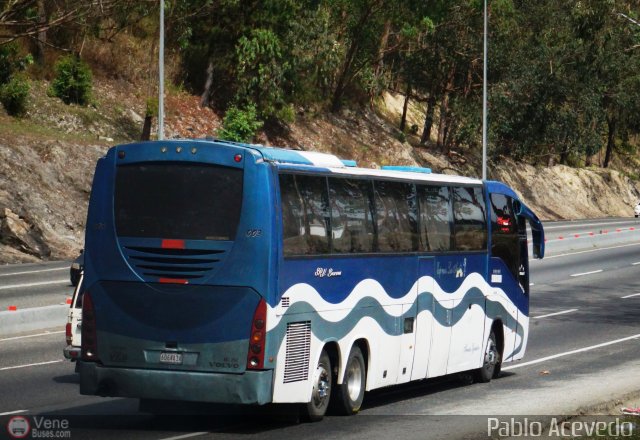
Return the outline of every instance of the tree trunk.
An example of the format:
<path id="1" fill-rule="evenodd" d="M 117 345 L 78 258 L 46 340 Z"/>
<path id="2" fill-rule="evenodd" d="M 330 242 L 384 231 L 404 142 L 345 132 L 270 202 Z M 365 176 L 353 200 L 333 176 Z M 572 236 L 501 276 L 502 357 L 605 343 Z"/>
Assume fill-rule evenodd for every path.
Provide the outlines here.
<path id="1" fill-rule="evenodd" d="M 447 130 L 447 126 L 449 111 L 449 101 L 450 91 L 453 89 L 455 73 L 455 66 L 452 66 L 450 69 L 442 100 L 440 107 L 440 118 L 438 130 L 437 147 L 443 151 L 445 147 L 445 142 Z"/>
<path id="2" fill-rule="evenodd" d="M 607 118 L 608 130 L 608 134 L 606 150 L 605 158 L 603 168 L 608 168 L 612 157 L 613 149 L 615 145 L 615 136 L 617 125 L 617 121 L 615 117 L 611 118 Z"/>
<path id="3" fill-rule="evenodd" d="M 436 101 L 435 94 L 431 93 L 427 101 L 427 106 L 425 120 L 423 128 L 423 132 L 420 141 L 421 145 L 426 145 L 430 139 L 430 135 L 433 124 Z"/>
<path id="4" fill-rule="evenodd" d="M 384 54 L 387 46 L 390 33 L 391 29 L 391 21 L 387 19 L 385 22 L 383 32 L 381 36 L 378 51 L 378 55 L 375 72 L 376 77 L 380 77 L 383 73 L 384 67 Z"/>
<path id="5" fill-rule="evenodd" d="M 407 118 L 408 109 L 409 101 L 411 96 L 412 90 L 411 83 L 408 83 L 407 86 L 404 103 L 402 115 L 400 123 L 400 131 L 403 132 L 405 131 Z"/>
<path id="6" fill-rule="evenodd" d="M 358 49 L 358 42 L 354 40 L 351 44 L 348 51 L 340 74 L 338 78 L 337 84 L 333 95 L 331 109 L 332 112 L 336 112 L 340 110 L 342 104 L 342 100 L 348 81 L 347 79 L 351 72 L 351 67 Z"/>
<path id="7" fill-rule="evenodd" d="M 207 71 L 207 77 L 202 95 L 201 94 L 200 105 L 203 107 L 209 106 L 211 103 L 211 98 L 213 83 L 213 72 L 214 68 L 212 59 L 210 59 L 208 64 Z"/>
<path id="8" fill-rule="evenodd" d="M 142 133 L 141 137 L 141 141 L 146 141 L 150 140 L 151 129 L 153 116 L 147 115 L 144 120 Z"/>
<path id="9" fill-rule="evenodd" d="M 560 164 L 565 165 L 567 165 L 568 157 L 568 152 L 566 147 L 563 147 L 563 148 L 560 155 Z"/>
<path id="10" fill-rule="evenodd" d="M 585 166 L 588 167 L 592 166 L 593 164 L 593 156 L 588 153 L 586 153 L 585 158 Z"/>
<path id="11" fill-rule="evenodd" d="M 351 79 L 353 65 L 360 46 L 360 40 L 376 7 L 379 6 L 380 1 L 374 1 L 361 16 L 355 28 L 357 32 L 353 36 L 337 81 L 336 87 L 332 98 L 331 109 L 332 112 L 336 112 L 340 110 L 342 104 L 342 100 L 347 87 Z"/>
<path id="12" fill-rule="evenodd" d="M 45 5 L 45 0 L 38 0 L 37 3 L 38 14 L 38 18 L 39 26 L 41 26 L 41 30 L 37 33 L 36 44 L 37 46 L 35 56 L 35 61 L 40 65 L 44 65 L 45 48 L 47 37 L 46 25 L 48 22 L 48 18 Z"/>

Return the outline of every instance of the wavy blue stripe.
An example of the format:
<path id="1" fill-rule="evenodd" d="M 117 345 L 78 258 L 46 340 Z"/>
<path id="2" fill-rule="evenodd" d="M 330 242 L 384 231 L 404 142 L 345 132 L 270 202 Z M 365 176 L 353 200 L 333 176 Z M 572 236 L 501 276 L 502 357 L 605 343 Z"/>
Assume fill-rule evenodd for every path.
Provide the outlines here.
<path id="1" fill-rule="evenodd" d="M 324 319 L 312 305 L 305 301 L 300 301 L 291 305 L 284 314 L 277 326 L 269 332 L 275 336 L 275 340 L 284 341 L 287 323 L 312 320 L 312 333 L 322 341 L 343 339 L 364 317 L 369 317 L 376 321 L 385 333 L 391 336 L 400 336 L 403 332 L 404 319 L 416 316 L 423 311 L 428 311 L 441 326 L 448 327 L 453 327 L 462 319 L 469 309 L 469 305 L 477 305 L 483 308 L 487 317 L 492 320 L 500 318 L 507 327 L 514 328 L 520 337 L 520 345 L 504 358 L 507 359 L 520 351 L 524 340 L 524 327 L 515 320 L 501 303 L 487 299 L 479 288 L 473 287 L 467 291 L 458 305 L 451 309 L 445 307 L 435 299 L 433 293 L 425 291 L 419 294 L 417 298 L 408 310 L 400 316 L 396 317 L 385 311 L 383 306 L 376 298 L 370 297 L 361 298 L 344 318 L 336 322 Z M 451 319 L 448 323 L 447 315 L 451 310 Z"/>

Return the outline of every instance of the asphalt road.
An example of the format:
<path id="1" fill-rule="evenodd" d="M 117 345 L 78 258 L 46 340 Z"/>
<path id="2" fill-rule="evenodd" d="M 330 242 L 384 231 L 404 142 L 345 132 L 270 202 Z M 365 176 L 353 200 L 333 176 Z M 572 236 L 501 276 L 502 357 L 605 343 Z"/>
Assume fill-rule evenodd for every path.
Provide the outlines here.
<path id="1" fill-rule="evenodd" d="M 139 415 L 134 399 L 107 399 L 78 395 L 77 377 L 71 364 L 60 359 L 65 336 L 60 330 L 0 339 L 0 438 L 6 433 L 2 427 L 10 415 L 44 414 L 70 420 L 74 438 L 120 438 L 143 439 L 195 438 L 326 439 L 378 439 L 487 438 L 488 415 L 500 415 L 501 420 L 513 415 L 533 416 L 575 414 L 578 410 L 640 390 L 640 270 L 640 242 L 623 242 L 599 248 L 588 245 L 579 251 L 551 252 L 545 260 L 531 262 L 531 325 L 528 350 L 523 362 L 505 365 L 502 376 L 488 384 L 470 384 L 467 377 L 459 375 L 375 391 L 367 394 L 362 412 L 354 417 L 328 417 L 318 424 L 299 424 L 288 407 L 281 413 L 271 408 L 232 408 L 201 405 L 171 409 L 172 413 L 207 414 L 201 417 Z M 600 220 L 586 225 L 577 223 L 548 225 L 547 237 L 553 226 L 565 227 L 564 234 L 588 232 Z M 69 273 L 52 271 L 47 276 L 55 280 Z M 4 286 L 7 277 L 0 277 L 0 289 Z M 1 269 L 15 274 L 17 267 Z M 32 293 L 32 288 L 15 288 L 21 291 Z"/>
<path id="2" fill-rule="evenodd" d="M 69 274 L 70 262 L 50 262 L 46 263 L 0 266 L 0 310 L 7 310 L 10 305 L 19 308 L 37 307 L 64 303 L 67 297 L 71 296 L 73 292 Z"/>

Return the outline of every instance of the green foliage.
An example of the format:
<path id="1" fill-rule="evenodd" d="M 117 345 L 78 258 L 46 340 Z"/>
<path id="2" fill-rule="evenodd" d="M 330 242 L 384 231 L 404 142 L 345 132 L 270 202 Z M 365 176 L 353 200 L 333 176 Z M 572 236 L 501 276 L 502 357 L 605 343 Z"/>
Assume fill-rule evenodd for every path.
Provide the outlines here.
<path id="1" fill-rule="evenodd" d="M 0 85 L 8 83 L 13 75 L 18 72 L 25 70 L 27 66 L 33 63 L 33 58 L 30 54 L 25 56 L 20 56 L 18 46 L 15 42 L 11 43 L 0 45 Z"/>
<path id="2" fill-rule="evenodd" d="M 284 59 L 280 39 L 273 31 L 266 29 L 255 29 L 250 32 L 249 36 L 241 36 L 236 47 L 237 64 L 237 79 L 238 91 L 236 97 L 237 102 L 244 104 L 254 103 L 260 116 L 264 118 L 274 117 L 279 108 L 285 105 L 283 85 L 285 76 L 289 68 L 288 62 Z"/>
<path id="3" fill-rule="evenodd" d="M 278 109 L 274 116 L 277 120 L 282 121 L 288 123 L 293 123 L 295 120 L 295 110 L 293 105 L 286 105 Z"/>
<path id="4" fill-rule="evenodd" d="M 27 101 L 30 89 L 30 83 L 21 75 L 14 75 L 7 83 L 0 85 L 0 101 L 9 115 L 16 116 L 22 116 L 26 113 L 27 107 Z"/>
<path id="5" fill-rule="evenodd" d="M 258 119 L 256 107 L 251 104 L 241 109 L 234 106 L 228 109 L 225 115 L 223 123 L 223 128 L 219 131 L 218 135 L 221 139 L 238 142 L 251 142 L 259 129 L 263 126 L 263 122 Z"/>
<path id="6" fill-rule="evenodd" d="M 181 82 L 203 97 L 204 102 L 219 110 L 228 109 L 223 132 L 229 139 L 249 140 L 264 122 L 294 122 L 296 107 L 331 110 L 370 104 L 387 91 L 411 91 L 411 100 L 419 99 L 426 113 L 423 125 L 436 134 L 436 147 L 441 150 L 478 151 L 481 145 L 483 0 L 185 0 L 166 0 L 167 50 L 181 55 Z M 540 162 L 550 159 L 577 165 L 605 149 L 608 162 L 611 154 L 633 154 L 640 131 L 640 30 L 636 5 L 624 0 L 582 0 L 578 2 L 491 0 L 489 6 L 489 153 Z M 106 40 L 123 30 L 135 38 L 147 39 L 157 35 L 158 2 L 120 1 L 96 5 L 92 2 L 69 2 L 65 0 L 44 11 L 64 20 L 47 31 L 47 43 L 73 50 L 85 35 Z M 90 98 L 91 72 L 78 59 L 67 57 L 59 63 L 51 93 L 68 102 L 86 103 Z M 31 61 L 29 57 L 21 57 L 19 47 L 14 43 L 0 45 L 0 84 L 6 84 Z M 35 32 L 42 18 L 33 2 L 13 2 L 11 17 Z M 147 102 L 147 115 L 156 115 L 157 103 Z M 18 79 L 8 95 L 19 96 Z"/>
<path id="7" fill-rule="evenodd" d="M 76 103 L 74 104 L 85 105 L 90 102 L 92 89 L 92 74 L 89 66 L 78 57 L 71 55 L 62 58 L 54 65 L 55 77 L 51 86 L 51 93 L 67 104 Z"/>
<path id="8" fill-rule="evenodd" d="M 151 98 L 147 98 L 146 103 L 145 112 L 145 116 L 150 117 L 156 117 L 158 116 L 159 108 L 159 98 L 157 97 L 149 97 Z"/>
<path id="9" fill-rule="evenodd" d="M 18 46 L 15 42 L 2 45 L 0 45 L 0 101 L 9 115 L 16 116 L 23 116 L 26 112 L 28 98 L 30 89 L 30 85 L 26 78 L 18 72 L 25 70 L 27 66 L 33 63 L 33 57 L 30 55 L 24 56 L 20 55 Z"/>

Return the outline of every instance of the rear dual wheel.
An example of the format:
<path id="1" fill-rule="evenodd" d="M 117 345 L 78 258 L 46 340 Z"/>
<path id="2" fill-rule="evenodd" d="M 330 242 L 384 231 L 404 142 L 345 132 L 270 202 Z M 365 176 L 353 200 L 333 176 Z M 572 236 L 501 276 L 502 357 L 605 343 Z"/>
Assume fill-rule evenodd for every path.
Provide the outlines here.
<path id="1" fill-rule="evenodd" d="M 332 374 L 331 361 L 326 351 L 322 351 L 312 378 L 313 388 L 311 398 L 304 408 L 304 418 L 309 421 L 314 422 L 322 419 L 331 403 L 332 410 L 341 415 L 354 415 L 360 410 L 364 397 L 366 382 L 366 367 L 360 347 L 354 346 L 347 359 L 345 370 L 345 375 L 341 384 L 335 384 L 335 379 Z"/>
<path id="2" fill-rule="evenodd" d="M 332 385 L 331 362 L 329 356 L 323 348 L 320 357 L 312 378 L 313 389 L 310 401 L 306 405 L 304 415 L 307 420 L 313 422 L 322 420 L 328 408 L 332 390 Z"/>
<path id="3" fill-rule="evenodd" d="M 342 415 L 354 415 L 360 410 L 364 397 L 366 382 L 366 368 L 364 358 L 359 347 L 353 346 L 351 350 L 346 363 L 344 377 L 341 385 L 336 385 L 333 400 L 333 405 L 336 412 Z"/>

